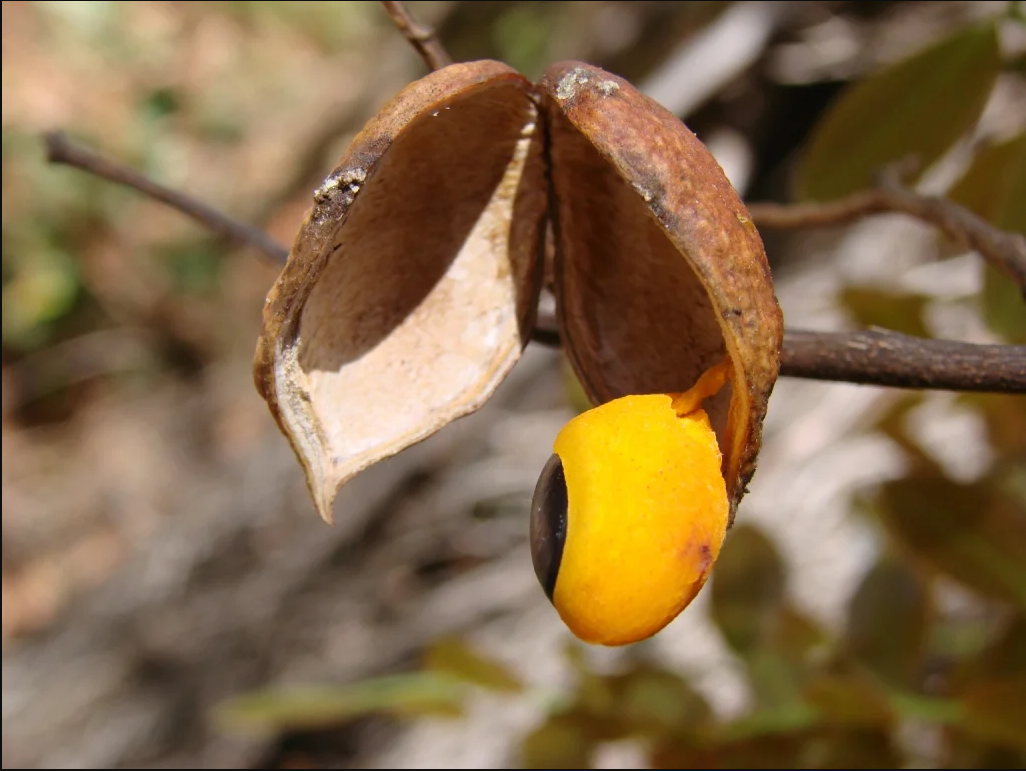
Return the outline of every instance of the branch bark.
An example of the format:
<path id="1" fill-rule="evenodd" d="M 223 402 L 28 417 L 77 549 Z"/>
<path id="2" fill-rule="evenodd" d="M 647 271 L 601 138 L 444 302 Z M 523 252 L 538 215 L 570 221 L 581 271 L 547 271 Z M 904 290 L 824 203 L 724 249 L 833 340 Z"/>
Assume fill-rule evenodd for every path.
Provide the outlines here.
<path id="1" fill-rule="evenodd" d="M 946 390 L 967 392 L 1026 393 L 1026 346 L 982 344 L 920 338 L 878 328 L 848 332 L 820 332 L 790 328 L 785 330 L 780 376 L 911 389 Z M 549 347 L 560 347 L 561 341 L 553 319 L 539 319 L 533 340 Z"/>
<path id="2" fill-rule="evenodd" d="M 429 69 L 437 70 L 449 65 L 453 60 L 437 38 L 435 30 L 431 27 L 417 22 L 412 16 L 403 2 L 388 0 L 382 0 L 382 5 L 398 29 L 421 57 Z"/>
<path id="3" fill-rule="evenodd" d="M 1026 393 L 1026 346 L 977 344 L 954 341 L 924 339 L 876 328 L 851 332 L 830 333 L 793 329 L 786 330 L 781 366 L 782 376 L 904 388 L 981 392 Z"/>
<path id="4" fill-rule="evenodd" d="M 831 202 L 790 205 L 771 203 L 752 203 L 747 206 L 751 217 L 759 228 L 804 228 L 844 224 L 869 215 L 883 213 L 902 213 L 932 225 L 941 231 L 952 241 L 975 251 L 1014 281 L 1026 301 L 1026 235 L 1001 230 L 969 210 L 947 199 L 920 195 L 902 186 L 897 171 L 893 169 L 882 174 L 878 187 L 856 193 L 848 197 Z"/>
<path id="5" fill-rule="evenodd" d="M 822 333 L 792 329 L 785 332 L 781 375 L 786 376 L 907 388 L 1026 393 L 1026 346 L 985 345 L 922 339 L 882 330 L 873 330 L 850 333 Z M 136 172 L 72 143 L 59 133 L 46 136 L 50 162 L 68 164 L 115 182 L 126 185 L 167 204 L 196 219 L 218 233 L 256 248 L 279 263 L 284 263 L 289 252 L 260 231 L 238 222 L 197 201 L 187 194 L 164 187 Z M 553 319 L 540 319 L 532 336 L 537 343 L 559 347 L 559 334 Z"/>

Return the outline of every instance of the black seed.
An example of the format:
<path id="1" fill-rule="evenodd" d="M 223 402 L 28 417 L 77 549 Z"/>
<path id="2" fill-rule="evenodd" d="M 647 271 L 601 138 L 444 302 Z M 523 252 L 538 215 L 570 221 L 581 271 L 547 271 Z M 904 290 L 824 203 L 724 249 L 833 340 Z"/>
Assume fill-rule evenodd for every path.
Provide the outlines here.
<path id="1" fill-rule="evenodd" d="M 562 557 L 567 531 L 568 496 L 563 467 L 559 456 L 553 453 L 541 473 L 533 496 L 530 524 L 530 542 L 535 573 L 548 598 L 552 600 Z"/>

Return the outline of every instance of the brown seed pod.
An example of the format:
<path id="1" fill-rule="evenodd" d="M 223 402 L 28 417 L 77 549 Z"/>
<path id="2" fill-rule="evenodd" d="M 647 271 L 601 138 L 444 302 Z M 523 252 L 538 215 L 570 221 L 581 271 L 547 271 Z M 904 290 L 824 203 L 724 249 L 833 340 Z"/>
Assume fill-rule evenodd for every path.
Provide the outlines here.
<path id="1" fill-rule="evenodd" d="M 598 404 L 626 394 L 684 391 L 726 354 L 731 362 L 731 383 L 706 405 L 719 439 L 732 515 L 754 468 L 768 396 L 777 377 L 782 324 L 762 243 L 740 200 L 710 153 L 678 119 L 619 78 L 576 61 L 552 66 L 537 89 L 506 65 L 485 61 L 452 65 L 409 85 L 358 134 L 320 191 L 266 305 L 254 370 L 257 387 L 303 464 L 316 506 L 327 521 L 337 488 L 361 470 L 394 454 L 483 405 L 517 360 L 530 335 L 540 288 L 547 217 L 555 235 L 555 283 L 561 333 L 571 362 L 589 397 Z"/>
<path id="2" fill-rule="evenodd" d="M 357 135 L 323 186 L 296 239 L 287 264 L 268 297 L 254 367 L 255 382 L 304 467 L 311 493 L 322 518 L 331 522 L 331 506 L 338 488 L 356 473 L 422 439 L 484 403 L 518 359 L 530 335 L 541 281 L 540 249 L 547 203 L 541 126 L 530 82 L 502 63 L 484 61 L 447 67 L 407 86 Z"/>
<path id="3" fill-rule="evenodd" d="M 555 286 L 561 336 L 571 363 L 589 398 L 600 404 L 623 395 L 683 391 L 693 386 L 701 374 L 728 355 L 732 366 L 729 384 L 705 404 L 723 453 L 723 469 L 733 516 L 754 468 L 768 399 L 778 374 L 783 325 L 761 239 L 744 206 L 710 152 L 678 118 L 620 78 L 578 61 L 550 66 L 541 83 L 549 125 L 553 198 L 550 206 L 556 234 Z"/>

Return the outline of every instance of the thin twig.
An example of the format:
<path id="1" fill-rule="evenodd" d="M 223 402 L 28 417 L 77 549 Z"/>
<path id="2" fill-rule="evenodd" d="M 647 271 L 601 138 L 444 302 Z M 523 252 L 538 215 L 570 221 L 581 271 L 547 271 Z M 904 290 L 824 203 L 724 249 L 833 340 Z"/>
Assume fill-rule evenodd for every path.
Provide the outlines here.
<path id="1" fill-rule="evenodd" d="M 71 141 L 61 132 L 53 132 L 45 135 L 48 162 L 69 165 L 86 171 L 113 182 L 128 186 L 177 210 L 195 219 L 216 233 L 233 242 L 252 246 L 277 263 L 285 263 L 289 251 L 260 230 L 236 221 L 189 195 L 166 187 L 125 166 L 112 161 Z"/>
<path id="2" fill-rule="evenodd" d="M 440 69 L 451 64 L 453 60 L 437 38 L 435 30 L 431 27 L 417 22 L 412 16 L 403 2 L 388 0 L 382 0 L 382 5 L 399 30 L 421 57 L 431 71 Z"/>
<path id="3" fill-rule="evenodd" d="M 878 187 L 858 192 L 848 197 L 831 202 L 788 205 L 769 203 L 752 203 L 747 207 L 754 222 L 761 228 L 803 228 L 843 224 L 873 214 L 893 212 L 906 214 L 935 226 L 953 241 L 975 251 L 1014 281 L 1026 300 L 1026 235 L 1001 230 L 969 210 L 947 199 L 920 195 L 902 185 L 895 170 L 882 174 Z"/>

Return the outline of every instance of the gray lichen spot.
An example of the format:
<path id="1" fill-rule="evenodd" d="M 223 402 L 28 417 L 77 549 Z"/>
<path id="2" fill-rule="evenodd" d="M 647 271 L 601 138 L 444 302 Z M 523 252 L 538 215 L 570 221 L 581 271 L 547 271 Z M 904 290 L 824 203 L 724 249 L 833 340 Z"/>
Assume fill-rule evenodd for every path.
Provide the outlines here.
<path id="1" fill-rule="evenodd" d="M 598 83 L 596 87 L 604 96 L 608 97 L 620 89 L 619 84 L 612 80 L 609 80 Z"/>
<path id="2" fill-rule="evenodd" d="M 352 202 L 360 188 L 360 184 L 366 179 L 366 170 L 362 168 L 350 168 L 331 175 L 325 181 L 314 193 L 315 202 L 319 204 L 332 200 L 348 205 Z"/>
<path id="3" fill-rule="evenodd" d="M 740 213 L 735 212 L 735 216 L 744 228 L 750 232 L 754 233 L 758 233 L 755 223 L 748 217 Z"/>
<path id="4" fill-rule="evenodd" d="M 636 191 L 643 198 L 646 203 L 651 202 L 653 198 L 653 193 L 636 182 L 631 184 Z"/>
<path id="5" fill-rule="evenodd" d="M 557 86 L 556 97 L 560 100 L 566 100 L 575 96 L 577 87 L 585 84 L 589 81 L 588 72 L 584 68 L 576 67 L 561 78 Z"/>

